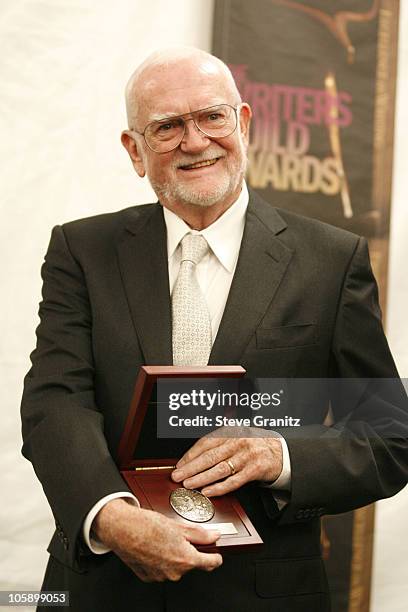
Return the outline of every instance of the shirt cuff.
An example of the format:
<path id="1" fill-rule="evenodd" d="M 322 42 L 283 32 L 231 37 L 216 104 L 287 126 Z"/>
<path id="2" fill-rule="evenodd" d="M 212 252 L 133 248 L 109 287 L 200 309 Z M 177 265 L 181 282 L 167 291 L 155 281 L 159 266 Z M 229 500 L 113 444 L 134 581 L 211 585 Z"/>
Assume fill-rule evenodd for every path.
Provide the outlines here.
<path id="1" fill-rule="evenodd" d="M 91 530 L 93 521 L 97 514 L 106 504 L 114 499 L 123 498 L 128 498 L 129 502 L 138 507 L 140 507 L 140 503 L 136 497 L 127 491 L 125 492 L 119 492 L 108 495 L 99 500 L 92 508 L 87 515 L 84 521 L 82 532 L 83 532 L 83 537 L 85 542 L 91 551 L 95 554 L 104 554 L 110 552 L 110 549 L 103 544 L 93 535 L 91 537 Z"/>
<path id="2" fill-rule="evenodd" d="M 284 491 L 290 491 L 291 487 L 291 466 L 289 453 L 287 444 L 285 439 L 279 434 L 279 439 L 281 443 L 282 449 L 282 470 L 278 478 L 274 481 L 270 483 L 265 483 L 265 486 L 275 489 L 278 489 Z"/>

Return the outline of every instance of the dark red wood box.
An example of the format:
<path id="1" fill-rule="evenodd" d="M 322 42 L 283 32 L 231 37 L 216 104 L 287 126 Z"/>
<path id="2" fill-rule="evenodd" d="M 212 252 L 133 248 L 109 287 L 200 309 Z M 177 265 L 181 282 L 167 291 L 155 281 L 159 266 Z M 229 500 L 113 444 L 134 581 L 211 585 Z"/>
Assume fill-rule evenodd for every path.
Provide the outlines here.
<path id="1" fill-rule="evenodd" d="M 142 366 L 138 374 L 129 412 L 119 447 L 118 455 L 120 472 L 129 487 L 144 508 L 159 512 L 179 522 L 191 525 L 210 525 L 215 529 L 220 525 L 233 524 L 236 533 L 221 536 L 214 545 L 197 547 L 201 550 L 210 551 L 236 550 L 252 548 L 262 544 L 262 540 L 242 507 L 233 494 L 210 498 L 215 508 L 215 516 L 205 523 L 194 523 L 178 515 L 170 506 L 169 497 L 172 491 L 182 486 L 172 481 L 171 474 L 179 458 L 135 459 L 135 453 L 154 387 L 158 380 L 169 377 L 198 379 L 203 378 L 239 378 L 244 376 L 245 370 L 240 366 L 216 366 L 194 367 L 164 366 Z"/>

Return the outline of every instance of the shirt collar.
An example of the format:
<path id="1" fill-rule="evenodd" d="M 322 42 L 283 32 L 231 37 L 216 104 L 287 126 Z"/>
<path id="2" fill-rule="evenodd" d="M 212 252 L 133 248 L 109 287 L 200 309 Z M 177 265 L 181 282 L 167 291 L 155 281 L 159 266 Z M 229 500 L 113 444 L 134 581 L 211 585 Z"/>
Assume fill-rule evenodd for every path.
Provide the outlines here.
<path id="1" fill-rule="evenodd" d="M 170 260 L 183 237 L 189 232 L 203 235 L 207 241 L 212 251 L 223 266 L 231 273 L 234 269 L 243 233 L 245 222 L 245 216 L 249 198 L 247 187 L 244 180 L 239 197 L 213 224 L 201 231 L 192 230 L 184 221 L 173 212 L 163 206 L 164 217 L 167 231 L 167 243 L 168 259 Z"/>

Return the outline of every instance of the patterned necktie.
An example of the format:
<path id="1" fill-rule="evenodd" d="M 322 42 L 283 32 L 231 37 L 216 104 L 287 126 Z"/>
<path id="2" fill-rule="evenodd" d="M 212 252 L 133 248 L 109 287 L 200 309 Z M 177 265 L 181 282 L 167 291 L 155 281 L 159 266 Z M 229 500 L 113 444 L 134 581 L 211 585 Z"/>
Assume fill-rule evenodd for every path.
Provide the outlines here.
<path id="1" fill-rule="evenodd" d="M 180 268 L 172 294 L 172 305 L 173 365 L 202 366 L 207 365 L 212 345 L 210 316 L 204 296 L 199 286 L 196 276 L 196 266 L 209 250 L 208 244 L 203 236 L 189 233 L 185 235 L 181 242 L 182 252 Z"/>

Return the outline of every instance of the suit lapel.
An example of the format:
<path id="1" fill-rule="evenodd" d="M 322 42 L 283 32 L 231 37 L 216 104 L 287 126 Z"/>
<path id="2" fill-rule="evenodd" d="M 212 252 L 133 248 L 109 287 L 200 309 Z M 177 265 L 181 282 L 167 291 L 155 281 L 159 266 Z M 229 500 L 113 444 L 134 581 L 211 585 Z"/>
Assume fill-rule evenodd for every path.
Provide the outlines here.
<path id="1" fill-rule="evenodd" d="M 209 360 L 209 364 L 238 364 L 245 349 L 276 293 L 293 253 L 276 235 L 285 230 L 286 224 L 274 208 L 251 191 L 244 233 L 236 270 L 218 333 Z M 156 204 L 133 209 L 123 237 L 117 246 L 118 258 L 121 275 L 133 321 L 146 363 L 163 365 L 172 363 L 171 307 L 169 291 L 166 229 L 161 205 Z"/>
<path id="2" fill-rule="evenodd" d="M 273 207 L 259 198 L 255 193 L 251 191 L 244 232 L 238 262 L 221 323 L 209 360 L 209 364 L 238 364 L 245 349 L 276 293 L 294 252 L 276 237 L 287 225 Z"/>
<path id="3" fill-rule="evenodd" d="M 166 229 L 161 206 L 157 204 L 144 207 L 132 209 L 133 216 L 127 224 L 124 236 L 117 248 L 120 270 L 134 326 L 147 364 L 165 365 L 172 364 L 171 319 L 171 309 L 169 293 L 167 248 Z"/>

